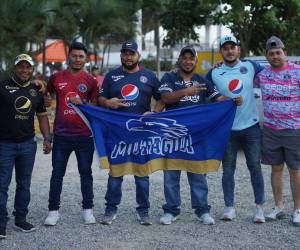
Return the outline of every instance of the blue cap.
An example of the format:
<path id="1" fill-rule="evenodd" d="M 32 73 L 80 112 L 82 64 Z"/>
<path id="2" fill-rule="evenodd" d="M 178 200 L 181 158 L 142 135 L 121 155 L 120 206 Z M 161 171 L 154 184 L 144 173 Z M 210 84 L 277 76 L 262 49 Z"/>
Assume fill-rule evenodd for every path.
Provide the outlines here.
<path id="1" fill-rule="evenodd" d="M 220 47 L 222 47 L 225 43 L 230 42 L 234 43 L 235 45 L 239 45 L 239 43 L 236 37 L 232 35 L 224 35 L 226 36 L 222 36 L 220 39 Z"/>
<path id="2" fill-rule="evenodd" d="M 127 41 L 122 44 L 122 47 L 120 51 L 123 52 L 125 50 L 129 50 L 135 53 L 139 52 L 138 51 L 138 46 L 136 42 L 132 40 L 128 41 Z"/>

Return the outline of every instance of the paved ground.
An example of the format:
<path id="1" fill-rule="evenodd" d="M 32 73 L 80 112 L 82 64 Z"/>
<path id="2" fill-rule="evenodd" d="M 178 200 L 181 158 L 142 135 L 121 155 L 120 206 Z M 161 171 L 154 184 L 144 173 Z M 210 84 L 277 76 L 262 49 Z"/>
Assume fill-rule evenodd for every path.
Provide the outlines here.
<path id="1" fill-rule="evenodd" d="M 209 174 L 208 179 L 210 191 L 209 200 L 212 207 L 212 214 L 216 219 L 216 225 L 210 226 L 204 226 L 196 218 L 191 209 L 189 191 L 185 174 L 182 175 L 182 212 L 179 220 L 170 226 L 164 226 L 157 223 L 162 212 L 161 207 L 164 201 L 163 192 L 162 172 L 158 172 L 151 175 L 151 214 L 155 224 L 147 228 L 138 224 L 135 215 L 135 201 L 134 182 L 131 176 L 126 177 L 123 184 L 124 195 L 116 222 L 110 226 L 105 226 L 98 223 L 91 226 L 83 226 L 81 219 L 81 200 L 79 180 L 74 154 L 69 163 L 67 173 L 65 178 L 62 197 L 61 220 L 57 226 L 49 228 L 43 227 L 43 221 L 47 212 L 47 204 L 51 166 L 50 156 L 46 156 L 41 153 L 41 147 L 39 147 L 32 183 L 32 200 L 30 206 L 30 213 L 28 219 L 36 225 L 37 232 L 26 234 L 12 230 L 13 220 L 12 216 L 8 226 L 8 236 L 6 240 L 0 241 L 0 249 L 108 249 L 226 249 L 299 249 L 300 241 L 300 228 L 291 227 L 290 218 L 276 222 L 259 225 L 252 224 L 253 200 L 252 190 L 249 181 L 249 174 L 246 168 L 244 157 L 240 155 L 238 161 L 238 168 L 236 176 L 236 194 L 238 219 L 233 222 L 224 222 L 219 220 L 223 207 L 223 200 L 221 186 L 221 172 Z M 103 213 L 104 207 L 104 197 L 107 179 L 107 171 L 98 169 L 96 159 L 93 164 L 94 178 L 95 204 L 95 216 L 99 219 Z M 270 170 L 268 166 L 263 166 L 267 194 L 266 211 L 273 206 L 269 180 Z M 285 191 L 286 209 L 290 214 L 292 210 L 292 202 L 289 189 L 287 171 L 285 172 Z M 8 207 L 11 215 L 13 204 L 13 198 L 15 187 L 14 181 L 10 187 Z"/>

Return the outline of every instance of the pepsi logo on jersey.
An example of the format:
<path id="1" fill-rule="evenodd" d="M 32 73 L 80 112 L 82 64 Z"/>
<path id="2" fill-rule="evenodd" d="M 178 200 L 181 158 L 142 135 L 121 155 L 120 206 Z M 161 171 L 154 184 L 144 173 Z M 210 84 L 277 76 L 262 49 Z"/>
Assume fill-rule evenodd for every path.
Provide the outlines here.
<path id="1" fill-rule="evenodd" d="M 243 85 L 241 80 L 239 79 L 234 79 L 230 81 L 228 87 L 229 91 L 233 94 L 239 94 L 241 93 L 243 89 Z"/>
<path id="2" fill-rule="evenodd" d="M 127 101 L 131 101 L 136 99 L 139 95 L 139 91 L 138 87 L 132 84 L 127 84 L 123 86 L 121 90 L 121 94 L 124 100 L 125 99 Z"/>

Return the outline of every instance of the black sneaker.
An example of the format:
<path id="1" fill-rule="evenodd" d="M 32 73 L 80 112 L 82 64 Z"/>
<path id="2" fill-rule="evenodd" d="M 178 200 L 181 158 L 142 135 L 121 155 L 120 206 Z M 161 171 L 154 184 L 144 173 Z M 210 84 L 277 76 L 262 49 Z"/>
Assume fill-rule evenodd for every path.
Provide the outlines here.
<path id="1" fill-rule="evenodd" d="M 140 212 L 142 213 L 137 213 L 137 218 L 140 224 L 143 225 L 147 226 L 152 225 L 152 222 L 148 213 L 149 212 Z"/>
<path id="2" fill-rule="evenodd" d="M 3 239 L 7 238 L 6 237 L 6 227 L 4 226 L 0 226 L 0 240 Z"/>
<path id="3" fill-rule="evenodd" d="M 25 221 L 21 221 L 19 222 L 15 222 L 15 228 L 21 231 L 26 233 L 31 232 L 36 230 L 36 228 L 31 224 Z"/>

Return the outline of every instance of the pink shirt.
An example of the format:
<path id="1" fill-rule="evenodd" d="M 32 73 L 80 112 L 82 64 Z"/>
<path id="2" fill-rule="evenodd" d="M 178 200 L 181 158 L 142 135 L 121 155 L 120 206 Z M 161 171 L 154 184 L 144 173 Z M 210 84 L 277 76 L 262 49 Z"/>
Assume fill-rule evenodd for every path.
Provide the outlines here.
<path id="1" fill-rule="evenodd" d="M 266 68 L 257 75 L 256 82 L 260 86 L 262 94 L 262 100 L 264 112 L 264 126 L 268 127 L 275 130 L 287 129 L 300 130 L 300 66 L 292 63 L 287 62 L 284 67 L 278 70 L 275 70 L 270 67 Z"/>

